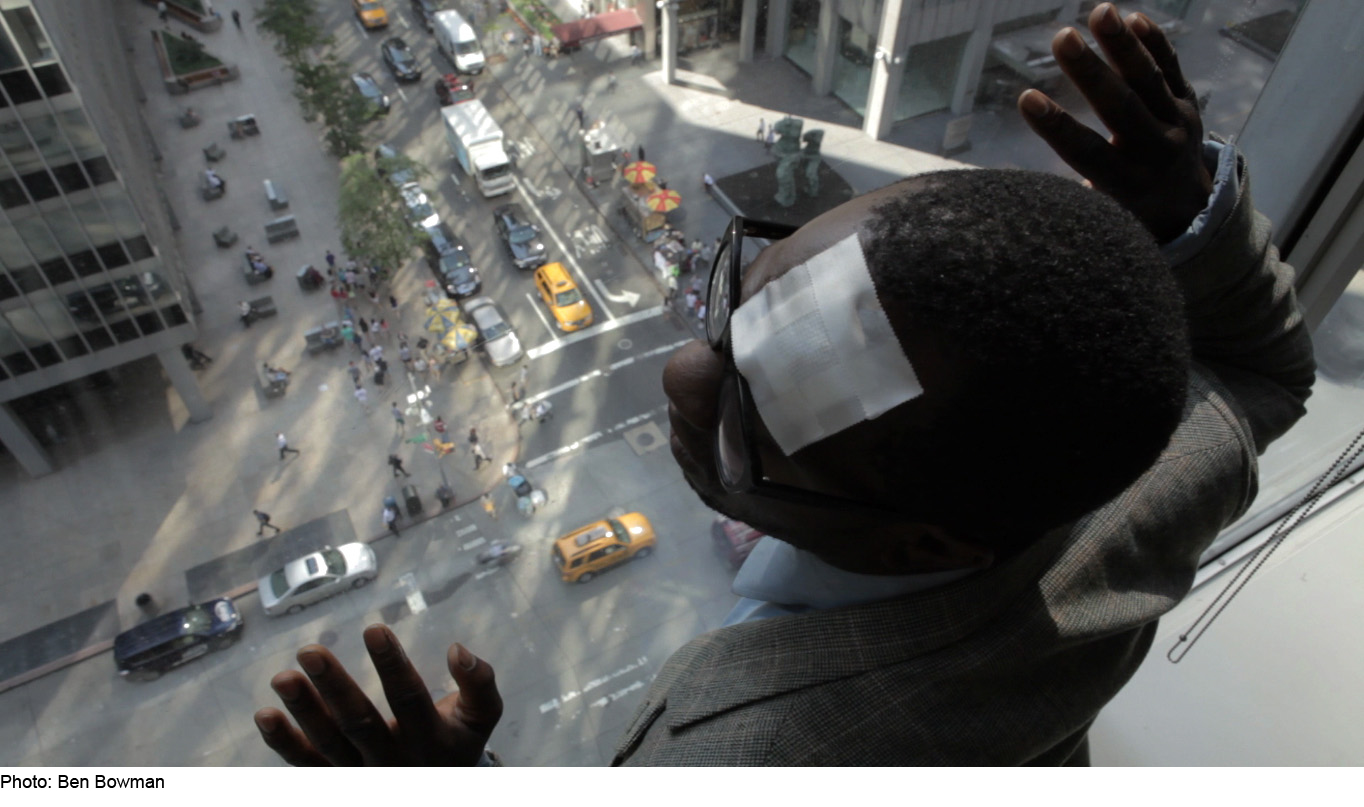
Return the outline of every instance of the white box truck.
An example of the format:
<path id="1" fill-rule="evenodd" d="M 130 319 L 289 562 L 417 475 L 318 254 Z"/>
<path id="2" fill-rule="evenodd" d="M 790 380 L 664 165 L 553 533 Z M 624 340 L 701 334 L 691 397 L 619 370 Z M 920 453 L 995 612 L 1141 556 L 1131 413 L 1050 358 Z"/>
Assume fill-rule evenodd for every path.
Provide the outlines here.
<path id="1" fill-rule="evenodd" d="M 485 66 L 485 59 L 475 30 L 457 11 L 445 10 L 436 13 L 434 19 L 434 31 L 439 49 L 450 61 L 458 72 L 473 74 L 481 73 Z"/>
<path id="2" fill-rule="evenodd" d="M 511 162 L 504 148 L 502 131 L 480 100 L 471 100 L 442 108 L 447 140 L 460 167 L 466 175 L 473 177 L 484 196 L 491 197 L 512 191 L 514 187 Z"/>

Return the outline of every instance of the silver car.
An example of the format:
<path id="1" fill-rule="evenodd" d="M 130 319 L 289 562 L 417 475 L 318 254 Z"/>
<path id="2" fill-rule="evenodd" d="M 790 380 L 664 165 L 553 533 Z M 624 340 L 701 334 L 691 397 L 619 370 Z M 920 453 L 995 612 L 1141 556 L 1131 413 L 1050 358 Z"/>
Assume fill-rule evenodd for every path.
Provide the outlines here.
<path id="1" fill-rule="evenodd" d="M 290 562 L 283 567 L 261 578 L 258 585 L 259 595 L 266 614 L 272 616 L 297 613 L 307 606 L 350 589 L 363 587 L 377 576 L 377 559 L 369 545 L 357 542 L 322 550 Z"/>
<path id="2" fill-rule="evenodd" d="M 440 223 L 440 218 L 423 189 L 415 182 L 409 182 L 402 185 L 400 189 L 405 205 L 407 218 L 414 226 L 422 228 L 435 226 Z"/>
<path id="3" fill-rule="evenodd" d="M 494 366 L 504 366 L 514 363 L 522 356 L 522 347 L 512 328 L 494 302 L 486 296 L 480 296 L 464 301 L 463 308 L 465 313 L 473 323 L 478 332 L 481 342 Z"/>

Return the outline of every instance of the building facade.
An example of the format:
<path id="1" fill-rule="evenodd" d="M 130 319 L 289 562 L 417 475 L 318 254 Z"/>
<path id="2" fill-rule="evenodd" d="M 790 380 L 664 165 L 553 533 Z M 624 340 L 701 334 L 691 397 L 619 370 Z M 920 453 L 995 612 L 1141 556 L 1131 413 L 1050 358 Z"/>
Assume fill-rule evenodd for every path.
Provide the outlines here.
<path id="1" fill-rule="evenodd" d="M 179 349 L 196 335 L 190 292 L 174 244 L 174 223 L 157 181 L 155 143 L 141 114 L 142 89 L 130 69 L 115 17 L 122 5 L 96 0 L 0 0 L 0 442 L 32 476 L 53 470 L 41 441 L 13 404 L 23 398 L 155 355 L 195 422 L 212 415 Z"/>

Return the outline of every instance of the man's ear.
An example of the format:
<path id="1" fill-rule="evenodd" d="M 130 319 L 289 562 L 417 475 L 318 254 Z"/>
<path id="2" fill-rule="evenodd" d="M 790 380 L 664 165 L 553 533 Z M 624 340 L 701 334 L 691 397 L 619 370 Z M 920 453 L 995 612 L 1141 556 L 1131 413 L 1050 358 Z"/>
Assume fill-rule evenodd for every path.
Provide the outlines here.
<path id="1" fill-rule="evenodd" d="M 918 574 L 969 569 L 981 569 L 989 567 L 994 562 L 994 552 L 986 546 L 958 537 L 942 527 L 916 522 L 881 525 L 873 529 L 869 538 L 877 546 L 880 565 L 886 574 L 901 575 Z"/>

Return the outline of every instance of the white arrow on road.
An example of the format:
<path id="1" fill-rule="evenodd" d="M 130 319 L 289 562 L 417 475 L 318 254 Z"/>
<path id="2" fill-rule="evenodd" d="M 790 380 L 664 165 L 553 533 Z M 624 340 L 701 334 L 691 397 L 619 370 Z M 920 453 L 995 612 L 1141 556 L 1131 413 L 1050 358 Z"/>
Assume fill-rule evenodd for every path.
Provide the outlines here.
<path id="1" fill-rule="evenodd" d="M 626 290 L 618 294 L 612 294 L 598 277 L 594 282 L 601 294 L 611 301 L 618 303 L 624 303 L 632 307 L 637 304 L 641 296 L 640 294 Z"/>

